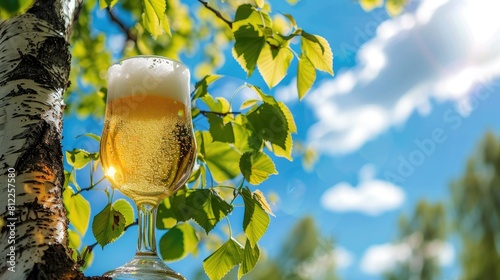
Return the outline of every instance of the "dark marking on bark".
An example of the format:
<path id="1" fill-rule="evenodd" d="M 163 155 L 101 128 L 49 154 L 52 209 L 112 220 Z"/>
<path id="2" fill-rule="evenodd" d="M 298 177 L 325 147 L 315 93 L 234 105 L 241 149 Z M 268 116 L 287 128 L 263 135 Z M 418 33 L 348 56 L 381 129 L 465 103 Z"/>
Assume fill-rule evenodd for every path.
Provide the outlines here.
<path id="1" fill-rule="evenodd" d="M 8 31 L 8 29 L 3 29 L 3 31 L 0 35 L 0 38 L 5 38 L 6 35 Z M 2 23 L 4 23 L 4 24 L 8 22 L 6 21 Z M 1 24 L 0 24 L 1 27 L 3 25 Z"/>
<path id="2" fill-rule="evenodd" d="M 39 18 L 44 20 L 48 22 L 55 27 L 55 29 L 63 31 L 64 29 L 64 23 L 62 18 L 57 13 L 55 6 L 56 0 L 37 0 L 34 4 L 27 12 L 32 14 Z"/>
<path id="3" fill-rule="evenodd" d="M 22 85 L 17 85 L 17 92 L 16 90 L 12 90 L 11 92 L 6 95 L 6 97 L 14 97 L 22 95 L 29 94 L 36 95 L 37 93 L 36 91 L 30 88 L 26 88 L 26 89 L 21 86 Z"/>
<path id="4" fill-rule="evenodd" d="M 41 120 L 41 116 L 38 114 L 34 115 L 26 114 L 13 113 L 12 117 L 25 117 L 29 120 Z M 24 125 L 23 127 L 25 127 Z"/>
<path id="5" fill-rule="evenodd" d="M 47 169 L 55 172 L 54 175 L 58 182 L 62 185 L 64 181 L 64 174 L 61 168 L 63 164 L 62 146 L 60 141 L 61 137 L 60 128 L 55 127 L 44 120 L 41 120 L 26 132 L 30 134 L 25 136 L 27 140 L 23 149 L 25 152 L 17 159 L 15 166 L 16 171 L 20 174 L 36 171 L 42 172 Z"/>
<path id="6" fill-rule="evenodd" d="M 21 60 L 19 64 L 8 74 L 8 78 L 5 79 L 3 84 L 0 84 L 0 87 L 4 85 L 8 82 L 23 79 L 29 79 L 34 81 L 40 84 L 44 84 L 49 85 L 54 79 L 51 74 L 40 62 L 37 58 L 30 54 L 21 54 Z"/>
<path id="7" fill-rule="evenodd" d="M 41 118 L 40 114 L 35 115 L 31 115 L 13 114 L 14 117 L 17 117 L 24 116 L 31 120 L 38 120 L 40 121 L 34 124 L 31 124 L 29 128 L 24 130 L 23 132 L 13 136 L 12 139 L 14 140 L 27 138 L 29 142 L 36 142 L 40 140 L 41 134 L 43 132 L 43 128 L 39 127 L 41 126 L 45 123 Z M 24 146 L 19 150 L 21 151 L 25 150 L 27 146 L 31 145 L 28 143 L 28 144 Z"/>
<path id="8" fill-rule="evenodd" d="M 56 84 L 57 88 L 66 89 L 69 76 L 71 60 L 71 56 L 68 50 L 69 44 L 64 38 L 60 37 L 50 37 L 45 40 L 42 46 L 39 50 L 37 57 L 43 65 L 51 65 L 52 68 L 57 68 L 63 71 L 63 75 L 56 77 Z"/>
<path id="9" fill-rule="evenodd" d="M 82 272 L 78 271 L 75 267 L 75 263 L 66 255 L 63 246 L 59 244 L 51 245 L 45 250 L 43 258 L 44 264 L 39 263 L 34 266 L 27 279 L 30 280 L 51 280 L 55 279 L 62 280 L 78 280 L 82 279 L 91 280 L 100 280 L 111 279 L 106 277 L 85 277 Z"/>

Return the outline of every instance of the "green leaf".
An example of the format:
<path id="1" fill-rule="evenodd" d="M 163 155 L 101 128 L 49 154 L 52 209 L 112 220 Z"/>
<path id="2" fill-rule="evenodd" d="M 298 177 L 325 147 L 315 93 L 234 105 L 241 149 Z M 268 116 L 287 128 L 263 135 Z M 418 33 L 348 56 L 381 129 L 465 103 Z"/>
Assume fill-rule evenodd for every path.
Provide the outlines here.
<path id="1" fill-rule="evenodd" d="M 241 155 L 235 150 L 227 143 L 213 142 L 206 145 L 205 161 L 213 177 L 216 182 L 222 182 L 234 178 L 240 174 L 237 164 Z"/>
<path id="2" fill-rule="evenodd" d="M 224 77 L 220 75 L 206 75 L 202 80 L 198 81 L 195 85 L 195 89 L 193 99 L 194 100 L 203 96 L 208 93 L 208 86 L 222 77 Z"/>
<path id="3" fill-rule="evenodd" d="M 313 35 L 302 31 L 302 43 L 301 45 L 302 53 L 305 54 L 315 68 L 333 75 L 333 54 L 329 44 L 327 40 L 322 37 L 318 35 Z"/>
<path id="4" fill-rule="evenodd" d="M 284 157 L 291 161 L 292 159 L 293 142 L 292 138 L 291 133 L 295 133 L 298 131 L 297 130 L 292 113 L 290 111 L 286 105 L 282 102 L 278 102 L 277 104 L 284 116 L 287 121 L 288 126 L 288 130 L 289 132 L 285 141 L 285 147 L 283 148 L 282 146 L 272 143 L 273 152 L 276 156 L 280 157 Z"/>
<path id="5" fill-rule="evenodd" d="M 213 141 L 216 141 L 228 143 L 234 143 L 234 136 L 233 127 L 231 123 L 224 124 L 223 119 L 215 114 L 207 114 L 207 118 L 210 125 L 210 133 L 213 137 Z"/>
<path id="6" fill-rule="evenodd" d="M 68 235 L 69 247 L 75 250 L 77 250 L 80 248 L 82 241 L 80 235 L 76 232 L 70 229 L 68 229 Z"/>
<path id="7" fill-rule="evenodd" d="M 256 10 L 251 4 L 243 4 L 239 6 L 238 6 L 237 10 L 236 10 L 234 22 L 237 22 L 246 20 L 251 17 Z"/>
<path id="8" fill-rule="evenodd" d="M 238 166 L 240 155 L 238 152 L 227 143 L 218 142 L 214 142 L 212 137 L 209 132 L 202 132 L 196 131 L 198 150 L 202 155 L 215 181 L 222 182 L 234 178 L 240 174 Z"/>
<path id="9" fill-rule="evenodd" d="M 297 84 L 299 99 L 302 100 L 313 85 L 316 78 L 316 71 L 314 65 L 310 61 L 307 56 L 302 53 L 299 60 L 298 65 Z"/>
<path id="10" fill-rule="evenodd" d="M 235 42 L 233 50 L 233 56 L 249 76 L 253 73 L 254 70 L 261 52 L 266 43 L 265 37 L 261 36 L 254 26 L 250 25 L 244 25 L 234 32 Z"/>
<path id="11" fill-rule="evenodd" d="M 271 144 L 274 155 L 279 157 L 283 157 L 291 161 L 293 160 L 292 156 L 293 146 L 293 141 L 291 135 L 289 134 L 285 141 L 285 148 L 275 144 Z"/>
<path id="12" fill-rule="evenodd" d="M 100 143 L 101 139 L 101 137 L 95 134 L 91 133 L 85 133 L 80 135 L 79 134 L 76 138 L 82 137 L 84 136 L 90 138 L 94 140 L 98 143 Z"/>
<path id="13" fill-rule="evenodd" d="M 108 7 L 112 8 L 118 1 L 119 0 L 99 0 L 99 5 L 100 9 L 104 9 L 104 8 Z"/>
<path id="14" fill-rule="evenodd" d="M 383 5 L 384 1 L 382 0 L 359 0 L 361 7 L 366 11 L 370 11 L 378 7 L 380 7 Z"/>
<path id="15" fill-rule="evenodd" d="M 211 111 L 219 113 L 226 113 L 230 111 L 230 104 L 228 100 L 222 97 L 218 97 L 214 99 L 211 95 L 207 94 L 204 95 L 204 96 L 200 98 L 208 107 Z"/>
<path id="16" fill-rule="evenodd" d="M 166 0 L 143 0 L 143 6 L 144 12 L 142 16 L 142 24 L 146 29 L 153 37 L 155 39 L 165 31 L 171 36 L 170 29 L 167 17 L 165 13 L 166 9 Z"/>
<path id="17" fill-rule="evenodd" d="M 253 196 L 259 203 L 262 208 L 270 215 L 275 216 L 266 198 L 262 192 L 263 191 L 257 190 L 255 192 L 254 190 Z"/>
<path id="18" fill-rule="evenodd" d="M 35 1 L 33 0 L 3 0 L 1 1 L 0 2 L 0 17 L 3 20 L 7 19 L 12 16 L 25 12 L 28 8 L 32 6 Z"/>
<path id="19" fill-rule="evenodd" d="M 252 126 L 254 130 L 258 135 L 262 139 L 268 141 L 281 147 L 286 150 L 286 141 L 289 134 L 289 125 L 285 116 L 281 110 L 279 106 L 267 103 L 263 103 L 258 107 L 254 110 L 250 112 L 246 116 L 249 122 Z"/>
<path id="20" fill-rule="evenodd" d="M 166 233 L 161 237 L 159 244 L 161 256 L 164 261 L 171 261 L 180 259 L 184 258 L 188 254 L 196 251 L 198 242 L 199 240 L 195 230 L 191 225 L 187 223 L 182 223 L 184 224 L 179 224 L 172 228 Z"/>
<path id="21" fill-rule="evenodd" d="M 293 115 L 289 109 L 284 103 L 280 101 L 281 102 L 277 102 L 277 104 L 281 112 L 285 118 L 287 123 L 289 133 L 295 133 L 297 132 L 297 128 L 295 123 Z"/>
<path id="22" fill-rule="evenodd" d="M 191 114 L 193 120 L 194 119 L 202 112 L 199 109 L 193 106 L 191 110 Z"/>
<path id="23" fill-rule="evenodd" d="M 207 185 L 206 177 L 207 173 L 206 169 L 204 165 L 203 165 L 201 166 L 200 167 L 200 171 L 201 175 L 200 173 L 201 183 L 202 187 L 208 186 Z"/>
<path id="24" fill-rule="evenodd" d="M 408 0 L 387 0 L 386 2 L 386 6 L 385 6 L 388 13 L 392 16 L 396 16 L 402 13 L 404 9 L 404 8 L 408 2 Z"/>
<path id="25" fill-rule="evenodd" d="M 90 219 L 91 209 L 90 204 L 81 194 L 75 195 L 73 189 L 70 187 L 65 187 L 63 194 L 63 201 L 65 208 L 67 212 L 67 216 L 69 220 L 75 229 L 83 236 L 84 236 L 88 228 L 89 223 Z"/>
<path id="26" fill-rule="evenodd" d="M 78 184 L 76 177 L 76 170 L 73 169 L 72 172 L 69 172 L 65 171 L 65 180 L 64 189 L 65 189 L 70 185 L 74 185 L 74 186 L 78 192 L 81 188 Z"/>
<path id="27" fill-rule="evenodd" d="M 125 226 L 132 224 L 135 220 L 134 210 L 132 206 L 127 200 L 123 199 L 118 199 L 113 203 L 112 208 L 116 211 L 122 214 L 125 219 Z"/>
<path id="28" fill-rule="evenodd" d="M 262 147 L 263 143 L 262 139 L 259 138 L 257 134 L 253 129 L 253 128 L 249 123 L 245 116 L 237 116 L 236 121 L 241 123 L 233 123 L 233 129 L 235 137 L 235 141 L 234 145 L 236 149 L 242 153 L 249 151 L 260 151 Z"/>
<path id="29" fill-rule="evenodd" d="M 232 206 L 222 199 L 215 191 L 208 189 L 198 189 L 194 190 L 190 190 L 186 199 L 186 204 L 183 212 L 187 214 L 195 220 L 195 222 L 205 229 L 206 233 L 210 232 L 222 218 L 226 217 L 232 210 Z"/>
<path id="30" fill-rule="evenodd" d="M 260 98 L 260 99 L 266 103 L 268 103 L 272 105 L 274 105 L 278 102 L 271 96 L 266 94 L 258 87 L 253 85 L 249 85 L 249 88 L 256 92 Z"/>
<path id="31" fill-rule="evenodd" d="M 269 44 L 265 44 L 261 52 L 257 63 L 259 71 L 264 79 L 267 85 L 271 88 L 275 86 L 284 78 L 286 74 L 290 64 L 293 58 L 293 54 L 288 47 L 280 47 L 272 46 Z"/>
<path id="32" fill-rule="evenodd" d="M 69 165 L 70 165 L 76 169 L 80 169 L 86 166 L 90 161 L 91 160 L 89 152 L 86 151 L 81 149 L 75 149 L 71 151 L 66 151 L 66 159 Z"/>
<path id="33" fill-rule="evenodd" d="M 183 222 L 192 219 L 198 224 L 205 229 L 207 233 L 213 229 L 219 221 L 228 215 L 232 210 L 232 206 L 222 199 L 215 191 L 208 189 L 182 189 L 174 195 L 164 200 L 159 206 L 157 220 L 157 227 L 160 229 L 166 229 L 171 228 L 178 222 Z"/>
<path id="34" fill-rule="evenodd" d="M 297 24 L 295 18 L 290 14 L 287 13 L 283 14 L 290 22 L 294 28 L 297 28 Z"/>
<path id="35" fill-rule="evenodd" d="M 177 223 L 177 220 L 175 218 L 169 217 L 165 217 L 167 218 L 162 218 L 161 221 L 162 225 L 162 229 L 170 229 L 174 227 Z"/>
<path id="36" fill-rule="evenodd" d="M 240 169 L 243 175 L 248 182 L 254 185 L 257 185 L 268 179 L 271 174 L 278 174 L 274 164 L 270 157 L 265 154 L 261 152 L 247 152 L 242 155 L 239 163 Z"/>
<path id="37" fill-rule="evenodd" d="M 204 260 L 203 267 L 206 273 L 211 280 L 219 280 L 223 277 L 234 267 L 239 264 L 243 261 L 243 254 L 244 254 L 242 246 L 235 240 L 232 238 L 225 243 L 217 250 Z"/>
<path id="38" fill-rule="evenodd" d="M 243 224 L 244 231 L 252 248 L 256 247 L 257 243 L 266 231 L 270 221 L 269 215 L 263 209 L 258 201 L 253 197 L 251 192 L 246 188 L 245 188 L 240 192 L 243 198 L 245 206 L 245 210 Z"/>
<path id="39" fill-rule="evenodd" d="M 232 28 L 235 41 L 233 52 L 233 57 L 238 61 L 249 77 L 253 73 L 261 51 L 265 44 L 266 40 L 264 32 L 265 27 L 272 27 L 272 21 L 269 15 L 264 12 L 256 10 L 256 8 L 249 4 L 244 4 L 239 6 L 238 6 L 233 23 Z"/>
<path id="40" fill-rule="evenodd" d="M 248 239 L 247 240 L 245 244 L 243 255 L 243 260 L 238 272 L 238 278 L 242 277 L 253 269 L 257 263 L 259 259 L 260 255 L 260 249 L 258 245 L 252 247 Z"/>
<path id="41" fill-rule="evenodd" d="M 69 184 L 72 179 L 71 176 L 72 178 L 72 172 L 65 170 L 64 171 L 64 178 L 63 191 L 65 191 L 69 186 Z"/>
<path id="42" fill-rule="evenodd" d="M 99 152 L 94 152 L 96 153 L 89 153 L 89 158 L 95 161 L 96 161 L 99 160 L 100 154 Z M 96 164 L 95 162 L 93 163 Z M 94 169 L 95 171 L 95 168 Z"/>
<path id="43" fill-rule="evenodd" d="M 92 224 L 92 228 L 93 234 L 99 244 L 103 247 L 108 244 L 114 241 L 124 233 L 125 221 L 125 217 L 119 212 L 113 209 L 111 204 L 108 204 L 102 211 L 95 216 Z"/>
<path id="44" fill-rule="evenodd" d="M 236 116 L 233 126 L 235 137 L 235 146 L 240 152 L 260 150 L 263 141 L 268 141 L 271 143 L 270 147 L 276 156 L 283 157 L 292 160 L 291 156 L 293 147 L 293 143 L 291 133 L 295 133 L 297 129 L 292 115 L 288 108 L 284 103 L 276 101 L 273 97 L 263 93 L 260 88 L 253 86 L 248 86 L 257 93 L 264 103 L 257 107 L 252 109 L 245 115 Z M 261 140 L 254 140 L 256 138 Z"/>
<path id="45" fill-rule="evenodd" d="M 187 181 L 187 183 L 191 183 L 197 181 L 201 174 L 201 165 L 198 165 L 196 169 L 194 169 Z"/>
<path id="46" fill-rule="evenodd" d="M 237 9 L 232 27 L 233 32 L 239 29 L 243 26 L 247 25 L 251 25 L 256 29 L 254 30 L 262 31 L 264 27 L 272 27 L 272 20 L 268 13 L 262 10 L 258 10 L 250 4 L 241 4 Z"/>
<path id="47" fill-rule="evenodd" d="M 258 6 L 256 7 L 263 8 L 265 4 L 265 0 L 255 0 L 255 4 Z"/>
<path id="48" fill-rule="evenodd" d="M 82 242 L 81 237 L 78 233 L 70 229 L 68 229 L 68 237 L 69 247 L 71 250 L 71 255 L 72 259 L 76 262 L 78 261 L 79 252 L 79 248 L 80 248 Z"/>
<path id="49" fill-rule="evenodd" d="M 240 107 L 240 111 L 241 110 L 252 107 L 253 106 L 257 104 L 259 100 L 255 99 L 248 99 L 244 101 Z"/>
<path id="50" fill-rule="evenodd" d="M 90 253 L 89 253 L 85 256 L 84 263 L 81 268 L 83 270 L 84 270 L 92 265 L 94 258 L 94 251 L 90 251 Z"/>
<path id="51" fill-rule="evenodd" d="M 181 210 L 186 204 L 187 189 L 182 188 L 171 196 L 165 199 L 159 204 L 157 214 L 157 222 L 156 227 L 161 230 L 173 228 L 176 225 L 178 221 L 187 221 L 192 217 L 189 215 L 185 215 Z"/>

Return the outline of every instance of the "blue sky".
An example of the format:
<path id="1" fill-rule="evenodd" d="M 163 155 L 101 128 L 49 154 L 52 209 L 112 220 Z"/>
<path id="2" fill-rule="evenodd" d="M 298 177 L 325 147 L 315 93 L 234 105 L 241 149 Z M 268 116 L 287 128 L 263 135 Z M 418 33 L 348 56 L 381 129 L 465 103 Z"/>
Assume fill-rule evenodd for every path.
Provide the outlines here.
<path id="1" fill-rule="evenodd" d="M 270 255 L 276 252 L 288 231 L 299 218 L 311 214 L 317 221 L 323 234 L 334 237 L 338 246 L 334 253 L 340 265 L 339 273 L 343 279 L 380 279 L 380 270 L 390 267 L 398 259 L 404 258 L 405 244 L 390 244 L 397 237 L 397 219 L 403 213 L 409 213 L 420 198 L 449 203 L 448 183 L 462 173 L 466 161 L 487 130 L 500 134 L 499 110 L 500 104 L 500 25 L 494 13 L 500 6 L 495 0 L 433 0 L 411 1 L 406 14 L 390 19 L 382 8 L 368 14 L 352 1 L 323 1 L 303 0 L 293 7 L 281 1 L 272 4 L 273 10 L 293 14 L 299 25 L 306 31 L 324 36 L 331 44 L 334 54 L 335 78 L 320 73 L 311 93 L 301 102 L 297 102 L 292 71 L 273 92 L 279 99 L 284 100 L 293 112 L 298 128 L 296 139 L 320 151 L 320 157 L 313 171 L 304 171 L 299 158 L 292 162 L 276 158 L 279 175 L 272 177 L 259 188 L 267 194 L 275 191 L 281 200 L 273 205 L 276 215 L 261 242 Z M 105 248 L 104 253 L 97 247 L 94 265 L 86 272 L 90 275 L 100 274 L 129 260 L 135 251 L 135 232 L 127 232 L 123 238 Z M 65 148 L 80 147 L 95 149 L 89 141 L 75 138 L 83 130 L 99 134 L 103 123 L 98 120 L 82 121 L 72 117 L 65 120 Z M 459 272 L 457 242 L 452 238 L 437 251 L 443 263 L 443 279 L 455 279 Z M 214 86 L 213 94 L 238 86 L 246 74 L 231 57 L 228 49 L 226 63 L 218 73 L 240 78 L 226 79 Z M 207 255 L 202 251 L 199 255 L 170 265 L 188 277 Z M 85 196 L 95 204 L 104 203 L 102 192 Z M 264 81 L 256 74 L 248 81 L 265 88 Z M 235 212 L 232 218 L 236 224 L 241 218 L 241 213 Z M 193 63 L 196 58 L 186 57 L 185 63 Z M 86 237 L 84 244 L 93 242 L 92 237 Z"/>

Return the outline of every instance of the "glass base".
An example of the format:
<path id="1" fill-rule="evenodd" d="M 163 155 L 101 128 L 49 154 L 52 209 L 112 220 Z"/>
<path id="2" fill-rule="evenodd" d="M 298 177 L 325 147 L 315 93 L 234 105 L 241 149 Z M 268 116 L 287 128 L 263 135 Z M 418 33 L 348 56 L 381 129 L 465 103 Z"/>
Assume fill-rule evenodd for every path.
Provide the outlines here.
<path id="1" fill-rule="evenodd" d="M 114 280 L 130 280 L 134 279 L 147 280 L 186 280 L 183 276 L 169 268 L 157 255 L 136 255 L 133 259 L 124 265 L 114 270 L 105 273 L 103 276 L 112 278 Z"/>

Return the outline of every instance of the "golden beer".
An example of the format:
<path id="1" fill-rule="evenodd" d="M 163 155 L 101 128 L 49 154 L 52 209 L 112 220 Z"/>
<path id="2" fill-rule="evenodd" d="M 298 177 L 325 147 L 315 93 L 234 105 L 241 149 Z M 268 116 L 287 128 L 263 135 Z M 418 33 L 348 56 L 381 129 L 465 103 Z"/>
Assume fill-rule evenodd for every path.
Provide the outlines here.
<path id="1" fill-rule="evenodd" d="M 143 96 L 133 96 L 123 97 L 108 102 L 105 123 L 101 149 L 101 159 L 109 179 L 116 188 L 139 204 L 144 202 L 155 204 L 162 199 L 172 194 L 185 183 L 191 171 L 194 162 L 195 152 L 195 144 L 192 132 L 190 116 L 185 105 L 172 98 L 151 94 Z M 135 108 L 131 108 L 130 104 L 135 104 Z"/>
<path id="2" fill-rule="evenodd" d="M 186 280 L 183 276 L 169 268 L 157 255 L 155 233 L 157 207 L 161 200 L 173 194 L 186 182 L 192 170 L 196 154 L 196 146 L 192 128 L 190 94 L 190 71 L 182 63 L 159 56 L 138 56 L 124 59 L 110 66 L 108 73 L 108 84 L 105 120 L 100 149 L 101 160 L 105 175 L 115 188 L 134 200 L 137 207 L 138 219 L 138 238 L 136 254 L 133 259 L 121 266 L 103 274 L 115 280 L 131 279 Z"/>

